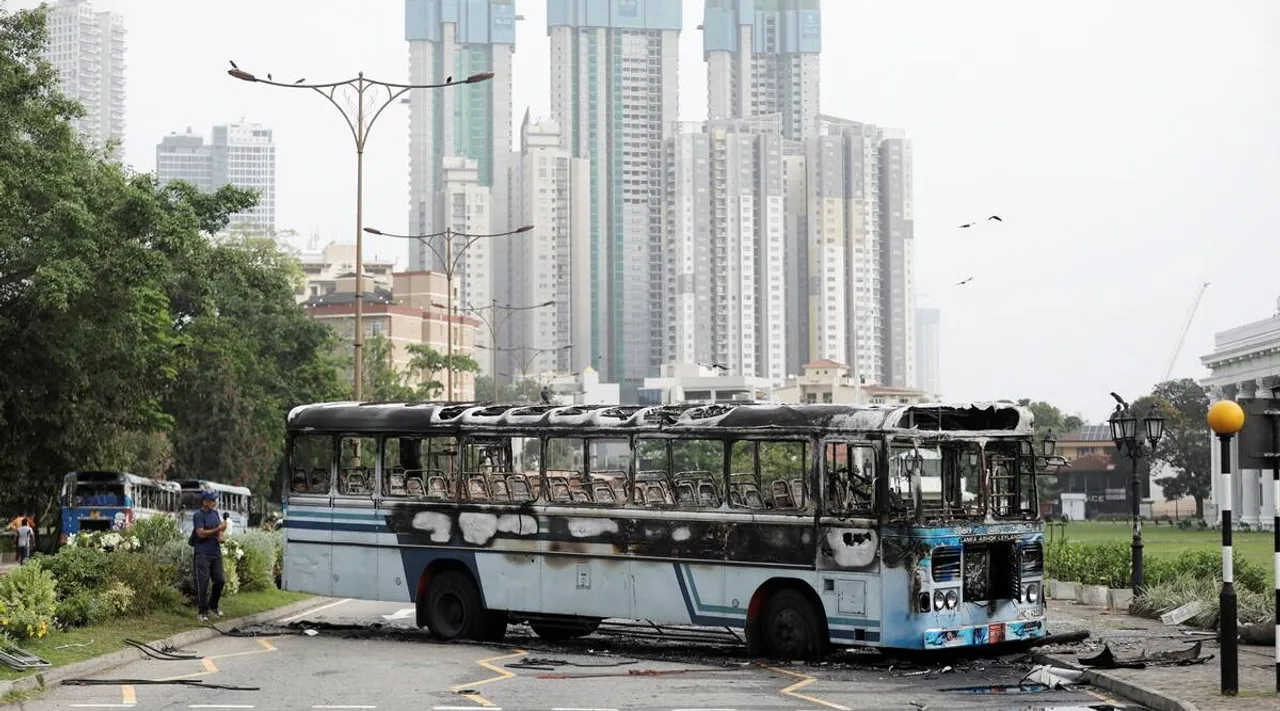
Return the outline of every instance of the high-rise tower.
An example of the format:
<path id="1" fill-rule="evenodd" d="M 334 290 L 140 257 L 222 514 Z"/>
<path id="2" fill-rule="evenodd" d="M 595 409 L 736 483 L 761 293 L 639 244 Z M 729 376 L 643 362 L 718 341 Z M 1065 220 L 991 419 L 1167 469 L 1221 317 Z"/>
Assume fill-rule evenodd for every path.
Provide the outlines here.
<path id="1" fill-rule="evenodd" d="M 819 55 L 821 48 L 821 19 L 820 0 L 706 0 L 702 27 L 704 52 L 708 74 L 708 119 L 745 118 L 775 114 L 781 117 L 784 138 L 802 140 L 814 135 L 819 114 Z"/>
<path id="2" fill-rule="evenodd" d="M 588 345 L 592 364 L 621 386 L 623 400 L 633 400 L 644 377 L 655 374 L 662 359 L 663 217 L 662 174 L 663 141 L 671 136 L 678 116 L 678 43 L 682 20 L 681 0 L 546 0 L 551 59 L 551 108 L 562 129 L 562 141 L 574 156 L 589 160 L 591 289 L 591 343 L 574 345 L 575 350 Z"/>
<path id="3" fill-rule="evenodd" d="M 477 84 L 437 90 L 414 90 L 408 93 L 410 125 L 410 231 L 421 235 L 441 232 L 448 226 L 437 218 L 445 208 L 440 205 L 444 189 L 442 174 L 446 159 L 461 158 L 474 160 L 478 184 L 490 189 L 490 208 L 502 214 L 488 216 L 488 223 L 499 229 L 506 226 L 506 163 L 512 151 L 512 65 L 515 46 L 515 0 L 405 0 L 405 37 L 409 44 L 410 84 L 434 84 L 487 71 L 494 73 L 493 79 Z M 410 243 L 410 269 L 438 268 L 429 250 L 416 240 Z"/>
<path id="4" fill-rule="evenodd" d="M 88 0 L 60 0 L 50 9 L 48 17 L 48 40 L 45 51 L 46 58 L 58 72 L 61 90 L 66 96 L 79 102 L 85 109 L 85 115 L 76 121 L 76 128 L 91 145 L 102 147 L 111 142 L 116 142 L 118 158 L 125 128 L 125 29 L 122 17 L 114 13 L 94 11 Z"/>

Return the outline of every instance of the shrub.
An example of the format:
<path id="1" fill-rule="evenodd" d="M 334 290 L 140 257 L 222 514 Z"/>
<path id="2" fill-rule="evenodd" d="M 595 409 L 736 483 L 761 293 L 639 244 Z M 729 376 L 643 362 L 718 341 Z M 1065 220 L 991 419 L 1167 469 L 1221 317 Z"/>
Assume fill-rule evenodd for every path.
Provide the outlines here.
<path id="1" fill-rule="evenodd" d="M 61 600 L 83 593 L 91 593 L 98 590 L 106 584 L 110 557 L 104 552 L 95 548 L 68 547 L 61 548 L 56 555 L 48 556 L 40 556 L 38 559 L 44 569 L 49 571 L 57 581 L 57 594 Z"/>
<path id="2" fill-rule="evenodd" d="M 244 590 L 262 590 L 274 588 L 275 572 L 278 563 L 279 550 L 276 541 L 281 538 L 275 534 L 264 531 L 250 531 L 233 537 L 243 547 L 244 555 L 236 568 Z"/>
<path id="3" fill-rule="evenodd" d="M 141 550 L 148 551 L 157 550 L 171 541 L 182 541 L 183 537 L 180 531 L 176 520 L 168 516 L 150 516 L 136 521 L 128 531 L 137 538 Z"/>
<path id="4" fill-rule="evenodd" d="M 1131 611 L 1140 616 L 1155 618 L 1186 604 L 1197 601 L 1201 603 L 1201 611 L 1187 621 L 1189 625 L 1205 629 L 1216 629 L 1219 621 L 1219 583 L 1210 578 L 1199 578 L 1164 582 L 1148 586 L 1143 597 L 1134 601 Z M 1262 592 L 1240 589 L 1238 593 L 1238 619 L 1244 623 L 1274 623 L 1273 599 L 1271 595 Z"/>
<path id="5" fill-rule="evenodd" d="M 1087 543 L 1056 541 L 1045 547 L 1046 574 L 1055 579 L 1091 585 L 1105 585 L 1112 588 L 1124 588 L 1130 586 L 1132 553 L 1129 544 L 1121 542 Z M 1220 581 L 1221 559 L 1219 552 L 1207 549 L 1190 549 L 1173 556 L 1147 556 L 1144 560 L 1144 582 L 1148 587 L 1205 580 Z M 1234 559 L 1237 587 L 1255 593 L 1266 592 L 1267 574 L 1262 568 L 1243 558 L 1237 552 Z"/>
<path id="6" fill-rule="evenodd" d="M 108 581 L 129 586 L 134 592 L 129 606 L 120 612 L 124 614 L 145 615 L 157 610 L 173 610 L 182 606 L 183 600 L 181 593 L 174 587 L 177 572 L 172 565 L 165 562 L 155 553 L 130 553 L 112 554 Z"/>
<path id="7" fill-rule="evenodd" d="M 95 594 L 82 590 L 60 600 L 57 604 L 55 610 L 55 617 L 57 624 L 64 628 L 89 625 L 109 618 L 109 610 L 99 602 Z"/>
<path id="8" fill-rule="evenodd" d="M 136 597 L 136 592 L 130 585 L 117 581 L 113 581 L 100 593 L 98 599 L 100 604 L 107 612 L 108 616 L 118 616 L 126 614 L 131 608 Z"/>
<path id="9" fill-rule="evenodd" d="M 52 573 L 44 569 L 37 559 L 19 567 L 0 579 L 0 628 L 16 639 L 43 638 L 53 624 L 56 607 L 56 581 Z"/>
<path id="10" fill-rule="evenodd" d="M 166 543 L 156 554 L 157 559 L 173 569 L 172 585 L 189 598 L 195 598 L 194 577 L 194 556 L 192 548 L 184 541 Z M 223 543 L 223 560 L 226 583 L 223 594 L 224 598 L 239 592 L 239 580 L 236 569 L 243 555 L 243 548 L 233 541 Z"/>
<path id="11" fill-rule="evenodd" d="M 126 551 L 139 549 L 140 544 L 138 538 L 130 533 L 122 533 L 115 531 L 90 531 L 75 533 L 68 537 L 66 547 L 87 548 L 92 548 L 105 551 Z"/>

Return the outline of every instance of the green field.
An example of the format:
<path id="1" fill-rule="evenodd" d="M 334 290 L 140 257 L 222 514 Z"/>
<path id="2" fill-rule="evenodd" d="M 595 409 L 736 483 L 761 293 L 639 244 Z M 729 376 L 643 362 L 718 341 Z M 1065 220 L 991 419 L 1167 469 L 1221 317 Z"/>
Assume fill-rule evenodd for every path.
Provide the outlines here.
<path id="1" fill-rule="evenodd" d="M 1221 549 L 1221 532 L 1213 529 L 1199 530 L 1181 530 L 1169 525 L 1156 525 L 1144 521 L 1143 530 L 1144 556 L 1172 556 L 1183 550 L 1191 548 Z M 1130 524 L 1126 522 L 1071 522 L 1061 525 L 1055 524 L 1047 528 L 1046 537 L 1058 541 L 1065 531 L 1066 540 L 1080 542 L 1101 542 L 1118 541 L 1129 542 L 1131 538 Z M 1233 546 L 1238 555 L 1266 570 L 1269 582 L 1275 580 L 1273 557 L 1273 533 L 1260 531 L 1246 532 L 1235 531 L 1233 535 Z"/>

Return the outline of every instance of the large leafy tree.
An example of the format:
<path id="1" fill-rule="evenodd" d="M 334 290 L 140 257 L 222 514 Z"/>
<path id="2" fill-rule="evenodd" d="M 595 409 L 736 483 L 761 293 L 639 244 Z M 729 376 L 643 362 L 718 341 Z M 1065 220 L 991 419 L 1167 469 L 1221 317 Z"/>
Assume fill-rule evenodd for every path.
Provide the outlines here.
<path id="1" fill-rule="evenodd" d="M 297 266 L 275 243 L 234 238 L 214 242 L 209 236 L 226 228 L 231 215 L 255 203 L 253 194 L 228 187 L 207 195 L 181 183 L 159 187 L 152 176 L 132 173 L 82 145 L 69 123 L 82 109 L 58 93 L 55 73 L 40 57 L 46 36 L 43 10 L 7 12 L 0 8 L 0 509 L 32 513 L 51 524 L 61 476 L 72 469 L 109 468 L 258 484 L 269 479 L 282 448 L 284 411 L 290 404 L 333 396 L 337 378 L 329 332 L 306 318 L 293 303 Z"/>
<path id="2" fill-rule="evenodd" d="M 1204 388 L 1193 379 L 1185 378 L 1158 383 L 1150 394 L 1132 403 L 1134 414 L 1141 419 L 1154 407 L 1165 417 L 1164 434 L 1152 459 L 1170 466 L 1174 473 L 1160 480 L 1166 500 L 1174 500 L 1189 496 L 1195 499 L 1197 518 L 1203 518 L 1204 501 L 1209 497 L 1211 490 L 1210 440 L 1205 425 L 1209 404 L 1209 398 Z M 1145 459 L 1140 466 L 1149 468 L 1149 462 Z"/>

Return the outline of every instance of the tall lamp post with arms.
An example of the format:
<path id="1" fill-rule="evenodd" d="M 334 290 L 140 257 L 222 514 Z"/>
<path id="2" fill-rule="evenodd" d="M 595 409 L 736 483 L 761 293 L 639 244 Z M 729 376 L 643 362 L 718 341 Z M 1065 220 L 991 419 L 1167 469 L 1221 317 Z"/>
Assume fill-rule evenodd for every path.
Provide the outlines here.
<path id="1" fill-rule="evenodd" d="M 1131 462 L 1132 567 L 1132 589 L 1135 597 L 1140 595 L 1143 587 L 1143 548 L 1140 504 L 1142 490 L 1138 470 L 1138 460 L 1151 457 L 1155 452 L 1164 430 L 1164 419 L 1155 405 L 1142 420 L 1143 432 L 1138 432 L 1138 421 L 1129 404 L 1113 392 L 1117 405 L 1109 420 L 1112 439 L 1120 455 L 1129 458 Z"/>
<path id="2" fill-rule="evenodd" d="M 505 350 L 498 346 L 498 335 L 512 315 L 516 313 L 552 306 L 557 302 L 552 300 L 537 304 L 522 306 L 500 305 L 494 298 L 490 305 L 481 307 L 468 307 L 462 311 L 480 320 L 488 329 L 490 337 L 490 346 L 484 349 L 494 353 Z M 492 369 L 493 373 L 493 401 L 498 401 L 498 380 L 496 376 L 496 358 Z"/>
<path id="3" fill-rule="evenodd" d="M 435 89 L 483 82 L 493 77 L 493 72 L 481 72 L 458 80 L 448 77 L 445 82 L 434 84 L 415 84 L 393 83 L 367 78 L 362 71 L 355 78 L 329 83 L 307 83 L 303 78 L 292 83 L 276 82 L 270 73 L 264 79 L 240 68 L 232 61 L 229 76 L 239 80 L 288 89 L 303 89 L 315 91 L 336 107 L 346 121 L 355 142 L 356 154 L 356 259 L 354 362 L 354 398 L 362 401 L 363 349 L 363 159 L 369 132 L 384 110 L 413 89 Z"/>
<path id="4" fill-rule="evenodd" d="M 533 230 L 533 225 L 526 225 L 516 229 L 500 233 L 480 234 L 465 233 L 447 229 L 442 232 L 424 235 L 407 235 L 388 233 L 369 227 L 362 228 L 367 233 L 392 238 L 417 240 L 429 249 L 439 262 L 446 277 L 447 289 L 447 312 L 448 322 L 446 367 L 447 371 L 447 400 L 452 402 L 454 393 L 453 384 L 453 327 L 455 315 L 453 288 L 454 280 L 460 261 L 470 247 L 482 239 L 501 237 L 520 234 Z M 443 240 L 444 247 L 442 252 L 433 242 L 437 239 Z M 455 249 L 454 238 L 461 240 L 461 246 Z"/>

